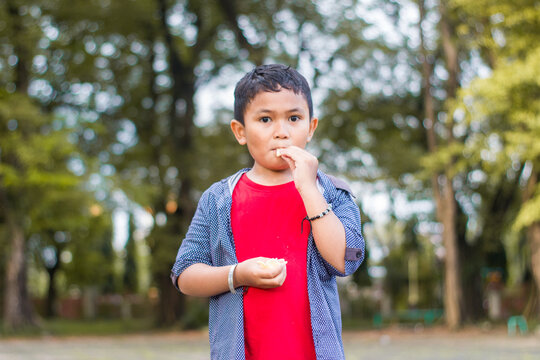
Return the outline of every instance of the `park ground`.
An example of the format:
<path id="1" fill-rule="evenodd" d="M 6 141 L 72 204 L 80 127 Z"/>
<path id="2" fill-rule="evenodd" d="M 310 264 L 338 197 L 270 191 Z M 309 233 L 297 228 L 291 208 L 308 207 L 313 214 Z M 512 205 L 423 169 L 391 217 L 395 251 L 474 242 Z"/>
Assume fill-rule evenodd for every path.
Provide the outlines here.
<path id="1" fill-rule="evenodd" d="M 523 335 L 509 336 L 503 327 L 487 329 L 476 327 L 466 328 L 456 332 L 449 331 L 442 327 L 418 328 L 389 327 L 381 330 L 345 331 L 343 337 L 346 356 L 348 360 L 426 359 L 479 360 L 513 360 L 540 359 L 540 334 L 536 332 Z M 96 336 L 48 336 L 0 339 L 0 360 L 118 360 L 127 359 L 131 360 L 162 359 L 199 360 L 210 358 L 207 331 L 191 331 L 122 335 Z"/>

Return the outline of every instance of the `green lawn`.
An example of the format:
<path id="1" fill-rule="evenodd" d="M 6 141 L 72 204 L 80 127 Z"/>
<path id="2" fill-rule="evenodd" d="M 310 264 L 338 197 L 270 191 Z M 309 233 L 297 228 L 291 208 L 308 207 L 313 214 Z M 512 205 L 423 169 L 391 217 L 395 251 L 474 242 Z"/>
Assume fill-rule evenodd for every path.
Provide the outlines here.
<path id="1" fill-rule="evenodd" d="M 0 327 L 0 336 L 4 338 L 11 337 L 30 337 L 47 335 L 56 336 L 80 336 L 105 335 L 128 334 L 147 332 L 153 332 L 157 331 L 153 326 L 153 319 L 132 319 L 128 320 L 112 319 L 82 320 L 53 319 L 49 320 L 41 320 L 39 326 L 35 328 L 27 328 L 13 332 L 9 332 Z"/>

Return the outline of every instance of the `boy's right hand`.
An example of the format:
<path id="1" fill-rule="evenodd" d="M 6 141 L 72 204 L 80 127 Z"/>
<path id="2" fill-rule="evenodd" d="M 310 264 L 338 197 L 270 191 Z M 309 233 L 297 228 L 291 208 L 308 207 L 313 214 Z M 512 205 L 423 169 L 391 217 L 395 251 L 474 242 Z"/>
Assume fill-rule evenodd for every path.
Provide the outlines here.
<path id="1" fill-rule="evenodd" d="M 266 262 L 270 258 L 262 257 L 258 257 L 256 258 L 248 259 L 238 264 L 234 273 L 234 279 L 235 287 L 247 286 L 265 289 L 275 288 L 280 286 L 284 283 L 286 276 L 286 262 L 279 262 L 277 266 L 270 266 L 264 267 L 259 264 L 262 262 Z"/>

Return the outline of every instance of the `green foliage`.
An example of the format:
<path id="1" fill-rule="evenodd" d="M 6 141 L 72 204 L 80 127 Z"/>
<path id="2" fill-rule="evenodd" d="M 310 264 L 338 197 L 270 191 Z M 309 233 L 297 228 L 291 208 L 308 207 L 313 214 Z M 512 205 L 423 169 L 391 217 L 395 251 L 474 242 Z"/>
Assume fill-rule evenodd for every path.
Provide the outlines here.
<path id="1" fill-rule="evenodd" d="M 409 262 L 411 256 L 416 256 L 418 260 L 418 275 L 419 297 L 418 302 L 416 306 L 421 309 L 438 308 L 442 307 L 442 300 L 439 293 L 442 268 L 442 264 L 435 255 L 435 248 L 429 240 L 420 234 L 416 228 L 418 223 L 413 220 L 404 224 L 394 223 L 394 237 L 398 244 L 387 244 L 390 249 L 388 256 L 383 259 L 382 263 L 388 271 L 384 279 L 384 286 L 386 291 L 395 303 L 393 308 L 403 310 L 409 307 L 408 301 L 409 279 L 410 275 L 409 270 Z"/>
<path id="2" fill-rule="evenodd" d="M 113 271 L 114 262 L 116 255 L 112 246 L 111 240 L 112 236 L 112 226 L 111 213 L 105 212 L 97 216 L 88 216 L 86 223 L 80 225 L 71 235 L 71 241 L 67 249 L 71 252 L 73 259 L 74 260 L 64 265 L 64 270 L 68 284 L 80 287 L 89 286 L 96 286 L 105 292 L 110 292 L 118 290 L 114 284 Z"/>
<path id="3" fill-rule="evenodd" d="M 187 308 L 186 316 L 182 317 L 181 325 L 182 329 L 187 330 L 196 330 L 201 329 L 208 326 L 209 314 L 209 308 L 207 299 L 195 298 L 188 298 L 186 306 Z"/>
<path id="4" fill-rule="evenodd" d="M 102 281 L 109 267 L 110 259 L 104 258 L 100 245 L 92 251 L 92 247 L 97 242 L 111 242 L 111 225 L 110 220 L 103 222 L 107 215 L 103 214 L 102 221 L 97 221 L 90 215 L 90 208 L 95 202 L 91 193 L 83 188 L 85 178 L 75 174 L 69 168 L 70 161 L 80 158 L 79 150 L 69 139 L 70 129 L 55 127 L 59 120 L 42 113 L 32 100 L 18 93 L 11 94 L 3 92 L 0 98 L 0 134 L 1 152 L 0 173 L 1 184 L 9 199 L 17 199 L 10 202 L 12 211 L 27 224 L 25 234 L 32 239 L 28 245 L 38 264 L 47 267 L 55 266 L 64 251 L 71 255 L 73 259 L 66 268 L 69 280 L 76 279 L 75 283 L 91 283 Z M 54 252 L 54 257 L 43 258 L 45 249 Z"/>
<path id="5" fill-rule="evenodd" d="M 468 36 L 474 48 L 488 50 L 486 56 L 519 58 L 526 55 L 538 40 L 538 21 L 540 17 L 537 2 L 533 0 L 502 1 L 492 0 L 483 0 L 471 2 L 464 0 L 453 0 L 449 3 L 460 13 L 462 22 L 458 28 L 458 33 L 463 36 Z"/>
<path id="6" fill-rule="evenodd" d="M 324 150 L 322 157 L 331 167 L 333 162 L 329 160 L 337 154 L 345 154 L 348 166 L 347 176 L 369 180 L 375 180 L 379 177 L 365 170 L 376 166 L 385 178 L 394 180 L 396 185 L 404 174 L 417 172 L 420 166 L 418 161 L 425 148 L 423 130 L 418 119 L 422 116 L 418 110 L 418 100 L 410 94 L 407 98 L 401 97 L 371 97 L 361 94 L 358 89 L 354 88 L 346 92 L 331 91 L 324 104 L 325 114 L 321 121 L 316 135 L 318 139 L 327 139 L 332 141 L 332 146 Z M 370 156 L 357 156 L 359 148 Z"/>
<path id="7" fill-rule="evenodd" d="M 40 112 L 34 102 L 27 97 L 18 93 L 10 94 L 4 91 L 0 96 L 0 185 L 5 193 L 11 207 L 5 207 L 4 211 L 11 211 L 32 226 L 26 226 L 27 235 L 33 231 L 44 232 L 56 229 L 60 230 L 74 227 L 87 215 L 88 209 L 79 212 L 83 203 L 88 202 L 86 193 L 81 189 L 82 179 L 68 169 L 69 163 L 77 154 L 77 148 L 68 141 L 68 133 L 65 129 L 55 130 L 51 117 Z"/>
<path id="8" fill-rule="evenodd" d="M 104 291 L 119 290 L 113 278 L 113 264 L 119 261 L 111 245 L 112 231 L 111 213 L 116 205 L 112 192 L 119 189 L 132 201 L 145 207 L 157 222 L 147 239 L 151 254 L 154 280 L 167 275 L 200 193 L 216 181 L 251 163 L 247 151 L 236 143 L 228 127 L 232 109 L 222 110 L 219 95 L 211 105 L 213 117 L 195 124 L 196 115 L 202 113 L 194 99 L 205 89 L 230 88 L 244 71 L 262 62 L 282 62 L 300 68 L 313 86 L 320 125 L 310 146 L 326 169 L 354 181 L 373 183 L 390 193 L 397 188 L 409 200 L 431 200 L 431 174 L 444 172 L 454 178 L 456 197 L 465 221 L 461 232 L 467 245 L 478 245 L 479 256 L 498 251 L 505 238 L 516 239 L 515 232 L 540 219 L 540 186 L 520 209 L 519 200 L 527 172 L 537 171 L 540 164 L 540 84 L 539 11 L 536 1 L 450 0 L 450 20 L 455 26 L 464 88 L 454 102 L 446 99 L 445 62 L 437 26 L 431 19 L 439 17 L 437 5 L 428 4 L 428 58 L 435 70 L 432 81 L 435 98 L 437 153 L 428 154 L 422 95 L 419 50 L 415 38 L 418 26 L 404 15 L 416 4 L 382 0 L 369 5 L 360 1 L 337 2 L 285 1 L 228 1 L 128 0 L 74 2 L 69 1 L 13 0 L 0 9 L 0 91 L 0 188 L 6 191 L 14 212 L 24 225 L 36 263 L 44 267 L 43 249 L 54 249 L 56 260 L 73 258 L 61 264 L 68 285 L 100 287 Z M 386 264 L 397 291 L 403 286 L 404 256 L 415 249 L 423 253 L 422 273 L 435 273 L 431 247 L 410 249 L 412 242 L 391 244 Z M 134 290 L 134 243 L 130 232 L 125 263 L 125 287 Z M 392 37 L 378 30 L 370 11 L 386 18 Z M 5 214 L 0 212 L 0 246 L 6 243 Z M 430 224 L 431 214 L 409 213 L 405 215 Z M 369 284 L 365 270 L 356 274 L 355 282 Z M 478 64 L 487 71 L 479 78 Z"/>
<path id="9" fill-rule="evenodd" d="M 490 43 L 489 48 L 496 65 L 489 77 L 473 81 L 461 94 L 456 109 L 465 113 L 468 126 L 478 129 L 473 140 L 465 151 L 477 158 L 484 158 L 484 169 L 488 175 L 504 176 L 509 167 L 537 172 L 540 165 L 540 147 L 538 140 L 540 133 L 540 48 L 538 44 L 540 27 L 539 25 L 540 11 L 534 1 L 487 1 L 475 2 L 474 6 L 484 7 L 482 14 L 490 20 L 486 29 L 479 37 L 485 43 Z M 532 198 L 525 203 L 515 218 L 513 229 L 517 231 L 540 219 L 539 206 L 540 202 L 539 191 L 533 191 Z M 469 14 L 478 9 L 471 9 L 472 4 L 456 0 L 455 5 L 461 10 Z M 528 176 L 519 173 L 513 176 Z"/>
<path id="10" fill-rule="evenodd" d="M 18 93 L 10 94 L 4 91 L 0 95 L 0 136 L 2 161 L 0 165 L 0 175 L 4 186 L 18 192 L 23 192 L 32 189 L 42 190 L 48 187 L 68 188 L 76 185 L 78 181 L 76 176 L 67 170 L 66 164 L 70 157 L 75 152 L 75 147 L 67 141 L 67 131 L 54 131 L 51 127 L 51 122 L 50 118 L 41 114 L 37 106 L 27 97 Z"/>

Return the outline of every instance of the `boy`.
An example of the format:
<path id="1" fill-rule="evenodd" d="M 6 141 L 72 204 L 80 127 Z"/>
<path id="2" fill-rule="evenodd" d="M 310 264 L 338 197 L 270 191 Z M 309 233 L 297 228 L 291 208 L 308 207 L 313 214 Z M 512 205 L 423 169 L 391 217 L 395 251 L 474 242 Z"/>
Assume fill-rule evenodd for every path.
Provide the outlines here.
<path id="1" fill-rule="evenodd" d="M 364 248 L 359 211 L 346 184 L 319 171 L 317 159 L 304 149 L 318 125 L 318 119 L 314 117 L 310 89 L 304 77 L 291 67 L 275 64 L 259 66 L 244 76 L 236 85 L 234 111 L 235 119 L 231 121 L 231 129 L 239 144 L 246 145 L 255 165 L 212 185 L 201 197 L 196 213 L 178 252 L 171 276 L 174 284 L 182 292 L 188 295 L 210 297 L 210 313 L 209 328 L 212 359 L 344 359 L 341 335 L 341 317 L 335 277 L 352 274 L 364 259 Z"/>

